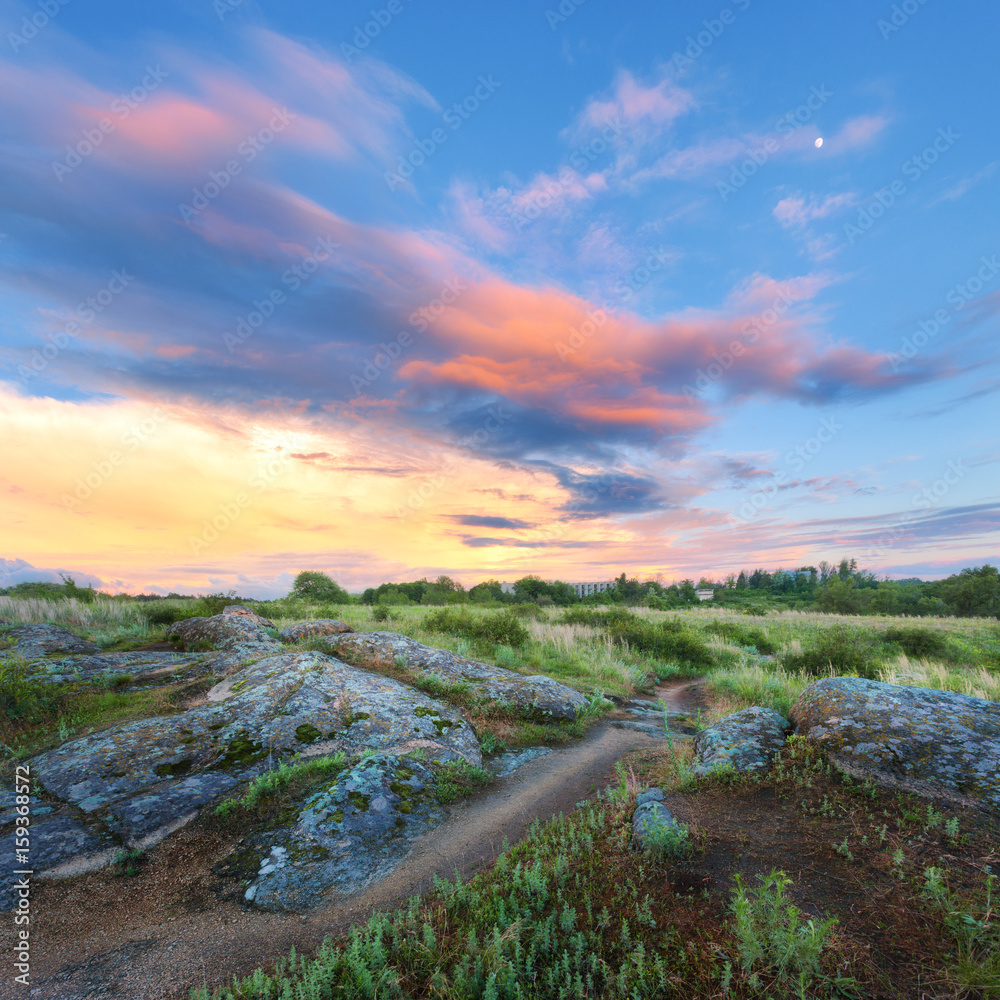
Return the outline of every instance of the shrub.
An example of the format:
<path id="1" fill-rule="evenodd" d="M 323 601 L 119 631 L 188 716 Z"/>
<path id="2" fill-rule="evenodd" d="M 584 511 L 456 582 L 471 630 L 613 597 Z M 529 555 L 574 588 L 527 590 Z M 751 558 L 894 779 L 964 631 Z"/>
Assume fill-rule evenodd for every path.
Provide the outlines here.
<path id="1" fill-rule="evenodd" d="M 653 857 L 659 860 L 668 860 L 686 857 L 691 851 L 688 826 L 675 821 L 667 822 L 661 820 L 643 831 L 643 845 Z"/>
<path id="2" fill-rule="evenodd" d="M 528 631 L 519 619 L 508 610 L 486 615 L 474 615 L 464 608 L 445 607 L 426 616 L 422 625 L 430 631 L 436 631 L 467 638 L 480 642 L 517 647 L 523 646 L 529 637 Z"/>
<path id="3" fill-rule="evenodd" d="M 656 624 L 631 615 L 632 620 L 613 624 L 608 629 L 608 633 L 616 644 L 629 646 L 633 650 L 649 654 L 664 659 L 696 667 L 707 667 L 715 664 L 715 658 L 702 637 L 685 626 L 678 619 L 669 619 Z"/>
<path id="4" fill-rule="evenodd" d="M 751 626 L 733 622 L 711 622 L 703 628 L 706 633 L 717 635 L 736 645 L 747 647 L 754 647 L 760 654 L 771 655 L 777 652 L 778 647 L 759 626 Z"/>
<path id="5" fill-rule="evenodd" d="M 148 624 L 157 626 L 170 625 L 194 616 L 190 608 L 168 604 L 162 605 L 148 605 L 143 607 L 143 612 Z"/>
<path id="6" fill-rule="evenodd" d="M 735 877 L 736 889 L 731 906 L 736 919 L 736 934 L 739 942 L 741 961 L 743 969 L 774 974 L 781 981 L 792 979 L 805 995 L 804 988 L 817 978 L 823 979 L 820 957 L 832 929 L 837 924 L 836 918 L 829 918 L 817 924 L 814 920 L 803 921 L 798 907 L 785 904 L 784 888 L 792 882 L 783 871 L 772 871 L 768 876 L 759 875 L 762 885 L 756 893 L 743 887 L 739 875 Z"/>
<path id="7" fill-rule="evenodd" d="M 890 627 L 883 632 L 883 638 L 900 646 L 907 656 L 919 657 L 942 656 L 947 650 L 947 644 L 943 633 L 925 627 Z"/>
<path id="8" fill-rule="evenodd" d="M 391 620 L 391 616 L 387 607 L 383 604 L 378 604 L 373 607 L 372 617 L 375 622 L 385 622 Z"/>
<path id="9" fill-rule="evenodd" d="M 784 665 L 790 672 L 815 676 L 825 676 L 832 669 L 835 674 L 856 676 L 872 680 L 878 679 L 878 671 L 888 652 L 872 633 L 858 629 L 851 629 L 838 625 L 820 632 L 814 639 L 812 644 L 800 653 L 787 653 L 784 658 Z"/>

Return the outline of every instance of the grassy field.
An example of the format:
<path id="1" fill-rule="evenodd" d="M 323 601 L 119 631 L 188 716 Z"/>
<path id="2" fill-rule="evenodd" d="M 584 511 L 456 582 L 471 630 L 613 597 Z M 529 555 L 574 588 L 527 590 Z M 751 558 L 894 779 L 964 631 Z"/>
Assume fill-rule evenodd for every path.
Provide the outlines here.
<path id="1" fill-rule="evenodd" d="M 534 831 L 468 884 L 441 882 L 432 893 L 393 913 L 380 914 L 307 957 L 295 954 L 220 992 L 196 991 L 196 996 L 241 1000 L 306 996 L 494 998 L 565 997 L 1000 997 L 1000 930 L 996 914 L 996 826 L 983 816 L 876 789 L 843 776 L 820 752 L 793 738 L 778 765 L 764 778 L 692 777 L 688 748 L 639 751 L 621 763 L 619 787 Z M 680 612 L 604 609 L 470 608 L 319 606 L 271 602 L 259 608 L 279 628 L 310 618 L 336 618 L 361 631 L 385 629 L 521 672 L 548 674 L 590 695 L 630 696 L 673 678 L 703 677 L 709 720 L 754 703 L 786 711 L 816 676 L 849 674 L 1000 699 L 1000 626 L 995 620 L 873 618 L 790 612 L 753 616 L 706 607 Z M 20 756 L 126 719 L 180 710 L 214 678 L 133 689 L 120 682 L 40 686 L 12 653 L 0 650 L 0 771 Z M 41 621 L 61 624 L 113 651 L 166 642 L 172 620 L 222 610 L 204 602 L 22 601 L 0 598 L 0 648 L 10 625 Z M 464 706 L 486 751 L 581 734 L 583 723 L 542 727 L 411 676 L 400 663 L 373 665 Z M 687 831 L 660 854 L 633 849 L 628 822 L 638 787 L 661 786 Z M 224 805 L 215 821 L 233 823 L 276 809 L 317 769 L 341 767 L 334 759 L 288 766 Z"/>

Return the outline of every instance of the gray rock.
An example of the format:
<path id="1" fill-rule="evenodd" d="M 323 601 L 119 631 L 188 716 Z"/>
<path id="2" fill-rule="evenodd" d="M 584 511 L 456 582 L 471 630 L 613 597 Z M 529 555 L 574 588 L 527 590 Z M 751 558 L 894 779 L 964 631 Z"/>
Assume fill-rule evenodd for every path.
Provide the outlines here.
<path id="1" fill-rule="evenodd" d="M 244 617 L 259 626 L 271 628 L 275 627 L 273 622 L 260 616 L 250 607 L 243 605 L 227 605 L 222 612 L 223 615 L 234 615 Z"/>
<path id="2" fill-rule="evenodd" d="M 25 659 L 34 660 L 41 659 L 53 653 L 82 654 L 98 652 L 100 648 L 97 644 L 83 639 L 62 626 L 50 624 L 31 624 L 15 627 L 5 633 L 6 638 L 14 644 L 14 652 Z"/>
<path id="3" fill-rule="evenodd" d="M 299 751 L 306 755 L 422 747 L 430 756 L 441 760 L 461 757 L 477 765 L 482 762 L 478 740 L 460 711 L 396 681 L 352 667 L 322 653 L 284 653 L 258 661 L 220 683 L 209 694 L 209 703 L 176 715 L 130 722 L 72 741 L 31 761 L 31 774 L 46 792 L 72 803 L 96 819 L 103 820 L 125 840 L 166 834 L 170 828 L 241 781 L 277 766 L 284 757 Z"/>
<path id="4" fill-rule="evenodd" d="M 423 677 L 435 677 L 449 685 L 467 684 L 477 696 L 507 703 L 538 719 L 572 719 L 589 703 L 582 694 L 544 675 L 525 676 L 498 666 L 491 665 L 427 646 L 400 634 L 378 631 L 331 637 L 331 644 L 345 655 L 363 658 L 376 658 L 392 662 L 398 658 L 405 661 L 407 667 Z"/>
<path id="5" fill-rule="evenodd" d="M 206 618 L 197 617 L 180 621 L 168 627 L 168 636 L 176 635 L 187 648 L 197 643 L 205 643 L 225 654 L 214 659 L 214 667 L 221 676 L 238 669 L 253 660 L 279 653 L 282 645 L 264 631 L 263 627 L 244 614 L 224 614 Z"/>
<path id="6" fill-rule="evenodd" d="M 364 759 L 307 800 L 295 823 L 289 828 L 258 835 L 238 852 L 237 864 L 257 871 L 243 897 L 259 909 L 279 912 L 308 910 L 332 898 L 354 895 L 373 882 L 392 873 L 409 849 L 411 839 L 439 824 L 448 813 L 433 797 L 433 772 L 414 758 L 382 753 Z"/>
<path id="7" fill-rule="evenodd" d="M 819 679 L 805 690 L 790 714 L 799 734 L 817 740 L 839 764 L 851 773 L 924 795 L 940 796 L 989 810 L 1000 810 L 1000 704 L 951 692 L 915 687 L 899 686 L 857 678 L 839 677 Z"/>
<path id="8" fill-rule="evenodd" d="M 679 827 L 678 821 L 663 803 L 664 794 L 661 789 L 651 788 L 635 797 L 637 805 L 632 817 L 632 845 L 636 850 L 646 847 L 650 832 L 660 827 L 672 826 Z M 685 850 L 677 850 L 677 854 L 685 854 Z"/>
<path id="9" fill-rule="evenodd" d="M 785 732 L 789 727 L 789 722 L 775 711 L 754 706 L 733 714 L 697 733 L 694 745 L 698 763 L 693 767 L 696 773 L 707 774 L 716 767 L 729 765 L 741 773 L 766 770 L 785 744 Z"/>
<path id="10" fill-rule="evenodd" d="M 297 642 L 303 639 L 350 633 L 355 633 L 354 629 L 342 622 L 330 619 L 319 619 L 291 625 L 280 632 L 278 637 L 281 641 L 289 643 Z"/>
<path id="11" fill-rule="evenodd" d="M 110 834 L 83 823 L 76 812 L 64 806 L 54 809 L 42 806 L 31 812 L 29 865 L 14 864 L 14 838 L 16 829 L 13 825 L 5 826 L 0 836 L 8 874 L 0 888 L 0 910 L 14 907 L 17 898 L 3 889 L 9 889 L 14 877 L 9 874 L 16 868 L 29 867 L 33 872 L 32 879 L 45 877 L 56 868 L 69 862 L 78 862 L 81 870 L 86 870 L 86 858 L 104 854 L 103 863 L 110 861 L 115 843 Z M 76 874 L 75 870 L 66 874 Z"/>
<path id="12" fill-rule="evenodd" d="M 174 678 L 180 675 L 195 676 L 210 672 L 213 666 L 214 654 L 189 654 L 164 651 L 138 651 L 107 653 L 36 661 L 33 665 L 35 679 L 53 683 L 76 681 L 112 680 L 127 675 L 135 679 Z"/>
<path id="13" fill-rule="evenodd" d="M 505 777 L 517 770 L 521 767 L 533 760 L 551 753 L 552 749 L 548 747 L 531 747 L 516 751 L 510 751 L 498 755 L 488 762 L 488 767 L 496 777 Z"/>

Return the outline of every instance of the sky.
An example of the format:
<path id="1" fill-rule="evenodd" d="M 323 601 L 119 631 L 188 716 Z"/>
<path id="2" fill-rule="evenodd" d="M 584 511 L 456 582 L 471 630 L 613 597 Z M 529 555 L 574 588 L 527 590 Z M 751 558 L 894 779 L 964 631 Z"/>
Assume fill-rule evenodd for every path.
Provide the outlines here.
<path id="1" fill-rule="evenodd" d="M 351 590 L 409 578 L 605 580 L 620 573 L 671 580 L 851 558 L 882 576 L 935 578 L 1000 557 L 1000 379 L 995 348 L 1000 310 L 1000 147 L 996 106 L 1000 9 L 994 3 L 715 0 L 666 5 L 540 0 L 464 6 L 432 0 L 275 4 L 241 0 L 181 0 L 148 6 L 114 0 L 0 0 L 0 585 L 67 574 L 113 591 L 285 594 L 300 570 L 324 570 Z"/>

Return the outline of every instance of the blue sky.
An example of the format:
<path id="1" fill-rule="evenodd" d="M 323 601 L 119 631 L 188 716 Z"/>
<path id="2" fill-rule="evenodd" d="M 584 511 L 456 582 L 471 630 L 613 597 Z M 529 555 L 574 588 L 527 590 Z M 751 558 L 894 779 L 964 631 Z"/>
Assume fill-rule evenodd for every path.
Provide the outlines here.
<path id="1" fill-rule="evenodd" d="M 113 587 L 281 593 L 299 569 L 326 569 L 350 587 L 444 571 L 467 582 L 532 572 L 568 580 L 602 579 L 623 570 L 672 578 L 852 557 L 882 574 L 935 576 L 998 558 L 997 318 L 1000 301 L 995 43 L 1000 13 L 987 3 L 761 5 L 755 0 L 670 7 L 515 3 L 488 10 L 418 2 L 270 7 L 246 0 L 143 6 L 0 2 L 3 132 L 0 141 L 0 378 L 8 460 L 2 474 L 7 581 L 64 569 Z"/>

